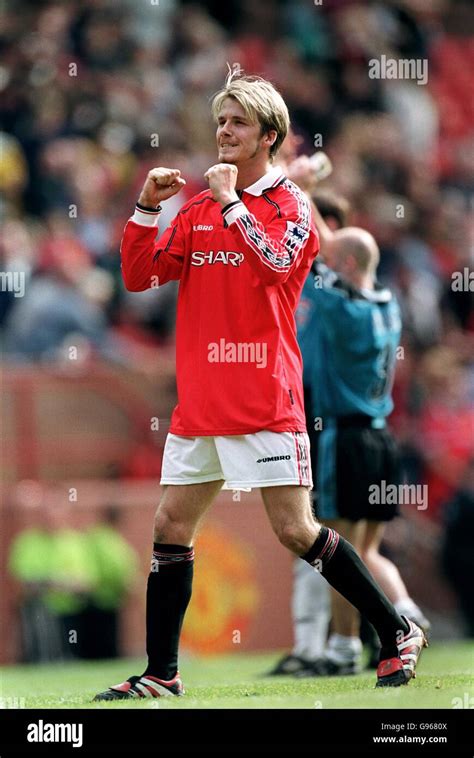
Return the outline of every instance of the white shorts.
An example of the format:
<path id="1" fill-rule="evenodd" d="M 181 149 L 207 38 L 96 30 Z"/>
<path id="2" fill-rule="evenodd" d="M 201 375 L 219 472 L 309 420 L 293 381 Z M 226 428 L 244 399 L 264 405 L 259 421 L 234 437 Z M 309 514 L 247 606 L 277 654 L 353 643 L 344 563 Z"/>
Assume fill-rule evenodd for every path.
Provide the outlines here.
<path id="1" fill-rule="evenodd" d="M 307 434 L 302 432 L 285 432 L 279 433 L 264 430 L 257 433 L 237 436 L 211 436 L 187 437 L 168 434 L 165 445 L 162 467 L 161 484 L 182 485 L 224 480 L 223 489 L 249 490 L 258 487 L 289 485 L 299 485 L 312 488 L 309 439 Z"/>

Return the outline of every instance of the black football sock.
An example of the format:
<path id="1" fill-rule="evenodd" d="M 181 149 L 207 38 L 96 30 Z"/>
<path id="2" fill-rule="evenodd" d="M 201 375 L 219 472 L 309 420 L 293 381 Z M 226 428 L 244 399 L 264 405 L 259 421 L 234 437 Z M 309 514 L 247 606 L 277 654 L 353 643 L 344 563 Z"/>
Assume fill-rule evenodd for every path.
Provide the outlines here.
<path id="1" fill-rule="evenodd" d="M 370 574 L 367 568 L 351 544 L 333 530 L 322 526 L 321 531 L 312 547 L 302 558 L 320 571 L 329 583 L 367 618 L 377 631 L 382 645 L 381 659 L 397 657 L 398 651 L 396 643 L 401 630 L 406 634 L 409 630 L 408 626 L 399 614 Z"/>
<path id="2" fill-rule="evenodd" d="M 146 602 L 146 647 L 148 658 L 148 665 L 144 673 L 165 680 L 170 680 L 175 676 L 178 668 L 178 650 L 180 633 L 185 613 L 191 597 L 194 559 L 194 551 L 192 547 L 154 543 L 150 574 L 148 578 Z"/>

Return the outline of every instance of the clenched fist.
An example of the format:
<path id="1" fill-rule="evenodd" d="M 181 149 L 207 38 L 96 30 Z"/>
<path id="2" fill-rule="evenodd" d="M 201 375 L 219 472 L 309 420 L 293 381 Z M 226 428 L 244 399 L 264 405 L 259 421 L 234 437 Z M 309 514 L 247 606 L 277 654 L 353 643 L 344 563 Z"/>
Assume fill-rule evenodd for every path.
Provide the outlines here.
<path id="1" fill-rule="evenodd" d="M 139 197 L 138 201 L 141 205 L 152 208 L 157 206 L 163 201 L 178 193 L 187 182 L 181 176 L 180 170 L 160 167 L 150 170 Z"/>
<path id="2" fill-rule="evenodd" d="M 304 155 L 300 156 L 290 163 L 286 171 L 287 177 L 301 188 L 305 192 L 311 194 L 316 188 L 319 182 L 327 177 L 331 174 L 333 169 L 331 161 L 323 151 L 318 151 L 310 157 Z"/>
<path id="3" fill-rule="evenodd" d="M 237 167 L 233 164 L 219 163 L 208 169 L 204 176 L 207 179 L 213 198 L 223 206 L 239 199 L 235 189 L 238 173 Z"/>

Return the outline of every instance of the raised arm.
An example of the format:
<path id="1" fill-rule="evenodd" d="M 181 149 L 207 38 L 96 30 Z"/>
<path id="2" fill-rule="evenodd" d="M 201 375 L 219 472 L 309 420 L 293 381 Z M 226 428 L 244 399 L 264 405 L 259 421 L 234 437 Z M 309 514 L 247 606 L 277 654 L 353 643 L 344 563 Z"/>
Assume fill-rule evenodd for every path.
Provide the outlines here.
<path id="1" fill-rule="evenodd" d="M 126 224 L 121 245 L 121 257 L 122 275 L 126 288 L 131 291 L 141 291 L 156 287 L 171 280 L 180 278 L 185 249 L 186 234 L 181 216 L 178 214 L 169 227 L 156 242 L 156 235 L 161 208 L 160 203 L 180 191 L 186 182 L 180 175 L 180 171 L 176 169 L 154 168 L 149 172 L 139 197 L 135 212 Z"/>
<path id="2" fill-rule="evenodd" d="M 312 198 L 312 195 L 317 187 L 318 181 L 317 170 L 309 157 L 305 156 L 300 156 L 289 164 L 286 171 L 286 175 L 305 192 L 310 204 L 315 224 L 320 238 L 321 252 L 323 258 L 330 245 L 334 234 L 319 212 L 317 207 Z"/>

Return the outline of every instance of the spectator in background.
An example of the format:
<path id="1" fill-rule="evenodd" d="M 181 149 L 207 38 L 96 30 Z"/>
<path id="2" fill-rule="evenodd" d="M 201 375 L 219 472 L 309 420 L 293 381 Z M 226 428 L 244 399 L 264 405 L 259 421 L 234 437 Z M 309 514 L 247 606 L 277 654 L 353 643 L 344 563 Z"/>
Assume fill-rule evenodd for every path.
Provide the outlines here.
<path id="1" fill-rule="evenodd" d="M 38 484 L 39 497 L 29 499 L 36 507 L 28 510 L 29 518 L 34 524 L 20 532 L 11 545 L 9 557 L 9 572 L 22 584 L 21 617 L 23 660 L 29 662 L 80 657 L 84 640 L 84 631 L 80 615 L 87 602 L 87 598 L 97 583 L 97 569 L 90 556 L 86 537 L 79 531 L 70 527 L 71 506 L 55 501 L 48 504 Z"/>
<path id="2" fill-rule="evenodd" d="M 98 584 L 98 571 L 95 561 L 91 559 L 90 550 L 87 538 L 83 532 L 71 527 L 71 504 L 57 501 L 47 506 L 47 515 L 50 532 L 50 554 L 47 562 L 48 580 L 48 590 L 46 594 L 46 602 L 51 611 L 58 617 L 61 628 L 63 657 L 68 658 L 84 657 L 83 651 L 86 638 L 82 613 L 88 602 L 88 598 Z"/>
<path id="3" fill-rule="evenodd" d="M 133 586 L 138 574 L 138 561 L 136 553 L 119 532 L 120 514 L 119 508 L 112 505 L 106 508 L 101 521 L 88 529 L 85 535 L 87 541 L 89 560 L 94 564 L 96 573 L 96 582 L 89 595 L 87 605 L 81 615 L 81 623 L 83 630 L 83 643 L 81 647 L 81 657 L 89 659 L 101 659 L 119 657 L 119 630 L 120 612 L 129 591 Z"/>
<path id="4" fill-rule="evenodd" d="M 18 607 L 20 634 L 20 661 L 26 663 L 52 661 L 62 657 L 62 636 L 57 615 L 49 608 L 46 598 L 50 585 L 50 574 L 49 567 L 51 552 L 51 535 L 48 523 L 41 484 L 31 482 L 19 489 L 23 494 L 16 504 L 21 520 L 29 525 L 19 531 L 11 544 L 8 557 L 8 570 L 19 586 Z"/>
<path id="5" fill-rule="evenodd" d="M 108 275 L 93 268 L 87 251 L 63 225 L 53 218 L 50 225 L 56 228 L 56 234 L 44 245 L 41 265 L 42 275 L 35 277 L 28 287 L 28 297 L 19 298 L 10 310 L 6 325 L 6 350 L 19 358 L 34 360 L 50 360 L 56 357 L 61 349 L 67 347 L 66 338 L 86 339 L 94 348 L 101 349 L 106 341 L 106 321 L 102 306 L 111 294 Z"/>

